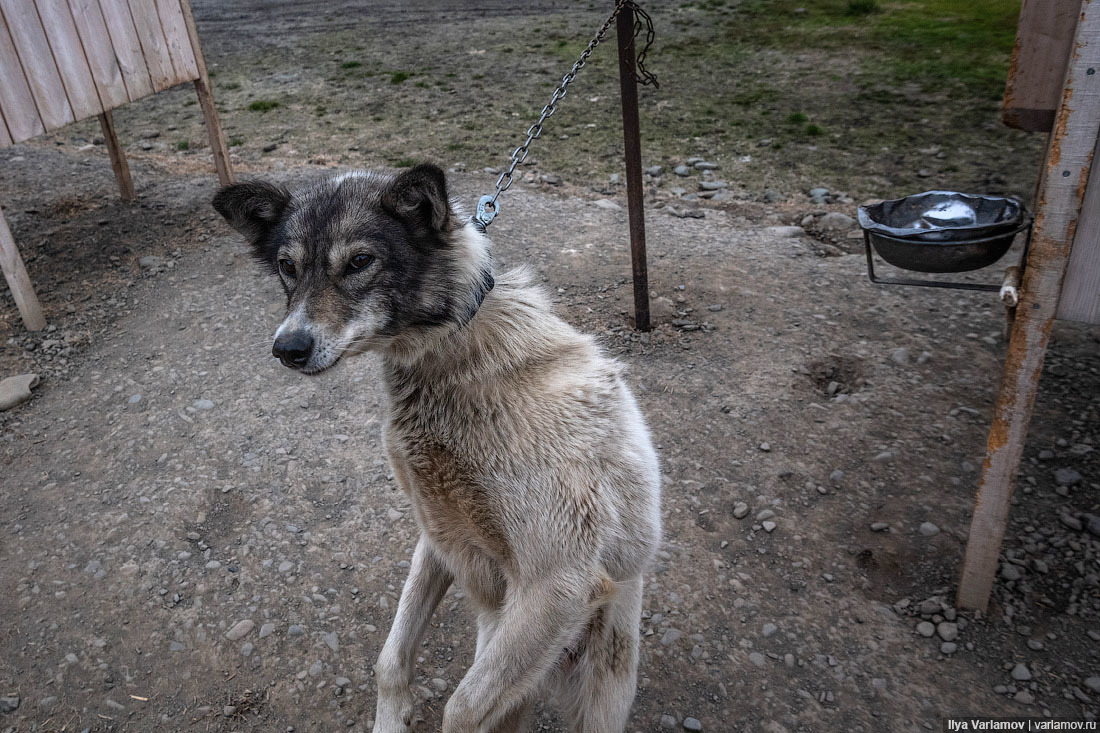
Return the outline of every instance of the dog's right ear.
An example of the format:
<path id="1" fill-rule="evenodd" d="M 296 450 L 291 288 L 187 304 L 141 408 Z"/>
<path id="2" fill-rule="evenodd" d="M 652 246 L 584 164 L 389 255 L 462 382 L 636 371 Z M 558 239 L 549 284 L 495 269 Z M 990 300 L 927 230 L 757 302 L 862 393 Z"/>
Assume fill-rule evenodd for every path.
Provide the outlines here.
<path id="1" fill-rule="evenodd" d="M 274 264 L 274 252 L 269 250 L 269 235 L 284 213 L 290 201 L 290 194 L 284 187 L 261 181 L 248 181 L 225 186 L 215 195 L 212 204 L 231 226 L 246 237 L 252 246 L 254 255 L 259 259 L 270 264 Z"/>

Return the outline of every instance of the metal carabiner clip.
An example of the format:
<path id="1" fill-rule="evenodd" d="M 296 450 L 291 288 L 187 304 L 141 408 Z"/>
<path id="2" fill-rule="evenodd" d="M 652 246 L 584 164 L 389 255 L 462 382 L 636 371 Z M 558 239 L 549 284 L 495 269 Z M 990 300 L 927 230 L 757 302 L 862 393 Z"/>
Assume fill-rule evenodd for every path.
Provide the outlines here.
<path id="1" fill-rule="evenodd" d="M 498 202 L 494 201 L 494 197 L 490 195 L 484 195 L 479 199 L 474 218 L 475 222 L 483 233 L 489 224 L 491 224 L 500 211 L 500 207 Z"/>

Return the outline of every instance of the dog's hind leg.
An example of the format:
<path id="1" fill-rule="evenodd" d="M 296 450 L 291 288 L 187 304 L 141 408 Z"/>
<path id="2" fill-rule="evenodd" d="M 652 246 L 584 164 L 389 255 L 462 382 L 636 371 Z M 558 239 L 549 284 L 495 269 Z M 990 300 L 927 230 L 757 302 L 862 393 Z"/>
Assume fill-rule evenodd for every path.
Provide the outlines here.
<path id="1" fill-rule="evenodd" d="M 634 579 L 616 584 L 617 592 L 613 599 L 597 611 L 590 621 L 583 653 L 566 675 L 559 688 L 558 701 L 571 733 L 617 733 L 624 730 L 635 694 L 643 579 L 639 576 Z"/>
<path id="2" fill-rule="evenodd" d="M 530 730 L 531 723 L 534 711 L 534 701 L 533 699 L 517 706 L 489 731 L 492 733 L 522 733 Z M 478 632 L 475 659 L 483 653 L 489 641 L 495 634 L 498 628 L 500 620 L 499 611 L 482 611 L 478 617 Z"/>
<path id="3" fill-rule="evenodd" d="M 493 633 L 485 636 L 483 647 L 444 709 L 443 733 L 487 733 L 494 730 L 533 698 L 558 660 L 565 645 L 580 633 L 588 613 L 589 583 L 577 577 L 567 577 L 563 575 L 510 584 Z"/>
<path id="4" fill-rule="evenodd" d="M 435 608 L 454 579 L 422 533 L 415 550 L 409 574 L 405 583 L 391 630 L 375 667 L 378 691 L 374 733 L 405 733 L 412 723 L 413 697 L 411 686 L 414 678 L 416 652 Z"/>

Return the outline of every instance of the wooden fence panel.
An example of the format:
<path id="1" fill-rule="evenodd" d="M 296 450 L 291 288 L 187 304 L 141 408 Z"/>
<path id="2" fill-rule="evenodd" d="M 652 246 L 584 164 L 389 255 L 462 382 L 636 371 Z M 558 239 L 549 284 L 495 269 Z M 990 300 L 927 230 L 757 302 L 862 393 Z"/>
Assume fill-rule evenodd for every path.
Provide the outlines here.
<path id="1" fill-rule="evenodd" d="M 50 132 L 76 120 L 70 105 L 47 39 L 34 4 L 25 0 L 0 0 L 0 8 L 3 12 L 22 67 L 45 129 Z"/>
<path id="2" fill-rule="evenodd" d="M 129 100 L 136 101 L 153 93 L 154 88 L 128 4 L 125 0 L 100 0 L 99 4 L 111 39 L 117 61 L 123 76 Z"/>
<path id="3" fill-rule="evenodd" d="M 195 55 L 193 51 L 179 0 L 156 0 L 156 4 L 172 62 L 175 72 L 177 82 L 190 81 L 199 77 Z"/>
<path id="4" fill-rule="evenodd" d="M 16 49 L 8 30 L 4 17 L 0 14 L 0 108 L 3 112 L 7 130 L 13 142 L 19 142 L 40 135 L 45 131 L 30 89 L 23 72 Z"/>
<path id="5" fill-rule="evenodd" d="M 61 77 L 75 120 L 80 120 L 100 114 L 103 109 L 84 51 L 83 45 L 77 32 L 67 0 L 34 0 L 46 36 L 53 55 L 53 60 Z"/>
<path id="6" fill-rule="evenodd" d="M 84 50 L 95 86 L 105 111 L 121 106 L 129 101 L 125 83 L 98 0 L 69 0 L 68 5 Z"/>
<path id="7" fill-rule="evenodd" d="M 129 4 L 134 24 L 141 44 L 142 52 L 152 80 L 154 90 L 158 92 L 175 85 L 177 82 L 167 44 L 156 8 L 152 0 L 132 0 Z"/>

